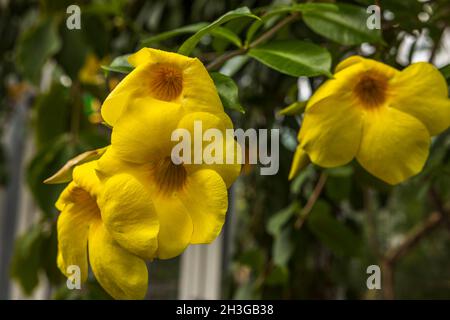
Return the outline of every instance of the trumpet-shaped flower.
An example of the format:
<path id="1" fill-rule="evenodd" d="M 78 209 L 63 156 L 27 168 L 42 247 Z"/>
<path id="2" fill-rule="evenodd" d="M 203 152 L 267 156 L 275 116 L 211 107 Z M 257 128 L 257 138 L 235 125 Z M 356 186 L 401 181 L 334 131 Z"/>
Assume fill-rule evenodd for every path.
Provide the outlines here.
<path id="1" fill-rule="evenodd" d="M 139 198 L 142 193 L 142 186 L 134 181 L 128 174 L 119 174 L 109 180 L 105 185 L 100 182 L 95 171 L 98 162 L 94 161 L 76 167 L 73 172 L 73 179 L 61 194 L 56 204 L 57 208 L 61 211 L 57 221 L 58 243 L 58 266 L 65 276 L 69 276 L 71 266 L 79 266 L 81 281 L 86 281 L 88 274 L 88 257 L 94 275 L 103 288 L 113 297 L 117 299 L 140 299 L 145 296 L 148 285 L 148 273 L 144 259 L 152 258 L 157 249 L 157 236 L 159 229 L 159 225 L 155 209 L 152 203 L 143 201 Z M 122 200 L 127 201 L 117 202 L 116 197 Z"/>
<path id="2" fill-rule="evenodd" d="M 113 129 L 111 146 L 99 161 L 98 171 L 101 179 L 107 185 L 119 174 L 126 174 L 134 181 L 140 185 L 141 193 L 130 196 L 123 192 L 110 195 L 116 203 L 135 202 L 152 203 L 156 211 L 159 224 L 157 257 L 163 259 L 171 258 L 180 254 L 188 244 L 210 243 L 217 237 L 223 225 L 228 204 L 227 197 L 227 189 L 240 173 L 240 148 L 234 139 L 223 141 L 222 147 L 215 151 L 215 157 L 225 159 L 227 152 L 234 152 L 233 163 L 216 163 L 206 164 L 205 158 L 200 164 L 189 161 L 175 163 L 172 158 L 172 149 L 178 142 L 172 140 L 172 133 L 177 129 L 183 129 L 194 137 L 194 121 L 201 121 L 203 129 L 214 128 L 224 133 L 226 129 L 232 128 L 232 123 L 225 113 L 215 114 L 204 112 L 187 112 L 180 104 L 151 99 L 136 99 L 127 107 L 127 111 L 117 121 Z M 200 147 L 203 151 L 207 143 L 203 141 Z"/>
<path id="3" fill-rule="evenodd" d="M 148 48 L 144 48 L 127 58 L 129 62 L 136 68 L 124 78 L 107 97 L 102 107 L 102 116 L 107 123 L 114 126 L 117 120 L 126 109 L 132 99 L 139 98 L 151 98 L 180 104 L 188 111 L 204 111 L 212 113 L 220 113 L 224 111 L 214 83 L 202 63 L 196 58 L 190 58 L 179 54 Z"/>
<path id="4" fill-rule="evenodd" d="M 450 103 L 446 81 L 437 69 L 429 63 L 415 63 L 400 71 L 384 64 L 357 56 L 353 56 L 341 62 L 336 68 L 334 78 L 327 81 L 316 91 L 307 104 L 303 122 L 298 137 L 299 143 L 291 170 L 290 179 L 298 172 L 307 157 L 314 163 L 323 167 L 333 167 L 343 165 L 355 158 L 368 172 L 390 184 L 397 184 L 421 171 L 428 156 L 430 137 L 438 134 L 450 126 Z"/>

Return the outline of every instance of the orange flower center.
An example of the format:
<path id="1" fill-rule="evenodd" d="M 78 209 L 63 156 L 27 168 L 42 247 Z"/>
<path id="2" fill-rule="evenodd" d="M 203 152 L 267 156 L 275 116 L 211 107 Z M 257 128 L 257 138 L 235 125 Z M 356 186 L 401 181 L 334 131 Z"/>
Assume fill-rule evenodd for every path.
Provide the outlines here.
<path id="1" fill-rule="evenodd" d="M 379 107 L 386 101 L 387 95 L 388 79 L 384 75 L 373 73 L 366 73 L 361 76 L 359 80 L 356 84 L 353 91 L 355 95 L 359 101 L 364 107 L 369 109 Z"/>
<path id="2" fill-rule="evenodd" d="M 175 67 L 170 65 L 160 64 L 156 64 L 151 68 L 150 73 L 150 78 L 149 82 L 150 88 L 155 98 L 160 100 L 167 101 L 172 101 L 179 97 L 182 91 L 183 85 L 183 78 L 182 73 L 179 69 Z"/>
<path id="3" fill-rule="evenodd" d="M 154 178 L 159 189 L 162 193 L 167 194 L 180 190 L 184 187 L 187 179 L 187 172 L 182 163 L 178 165 L 173 163 L 170 157 L 166 157 L 155 164 L 154 171 Z"/>

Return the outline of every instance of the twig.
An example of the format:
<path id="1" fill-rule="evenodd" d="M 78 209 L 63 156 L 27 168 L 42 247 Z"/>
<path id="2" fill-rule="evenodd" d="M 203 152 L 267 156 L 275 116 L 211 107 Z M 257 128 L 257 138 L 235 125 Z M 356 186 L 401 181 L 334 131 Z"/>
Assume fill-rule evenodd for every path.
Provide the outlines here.
<path id="1" fill-rule="evenodd" d="M 307 217 L 311 211 L 319 197 L 326 183 L 327 179 L 327 174 L 324 172 L 322 172 L 314 189 L 305 206 L 301 212 L 298 218 L 295 222 L 294 226 L 296 229 L 300 229 L 303 225 L 306 220 Z"/>
<path id="2" fill-rule="evenodd" d="M 228 52 L 220 56 L 206 66 L 208 70 L 212 70 L 216 69 L 231 58 L 244 54 L 250 49 L 255 47 L 271 38 L 282 28 L 288 24 L 299 18 L 299 13 L 293 13 L 280 21 L 275 25 L 264 33 L 254 41 L 252 42 L 246 47 Z"/>
<path id="3" fill-rule="evenodd" d="M 424 237 L 436 228 L 444 219 L 444 214 L 439 212 L 434 212 L 428 216 L 428 218 L 409 232 L 402 243 L 396 247 L 388 251 L 385 257 L 386 261 L 393 264 L 413 247 Z"/>
<path id="4" fill-rule="evenodd" d="M 383 293 L 384 299 L 388 299 L 391 300 L 395 298 L 394 279 L 395 263 L 416 245 L 427 235 L 438 227 L 445 219 L 445 213 L 437 212 L 433 212 L 428 218 L 409 232 L 402 243 L 396 247 L 388 251 L 382 259 L 383 281 L 382 288 L 383 286 Z"/>

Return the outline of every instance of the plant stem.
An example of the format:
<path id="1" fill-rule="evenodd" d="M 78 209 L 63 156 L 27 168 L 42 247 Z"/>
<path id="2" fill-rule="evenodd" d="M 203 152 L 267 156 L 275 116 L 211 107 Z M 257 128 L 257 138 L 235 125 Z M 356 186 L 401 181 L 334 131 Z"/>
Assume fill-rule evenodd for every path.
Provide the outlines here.
<path id="1" fill-rule="evenodd" d="M 314 205 L 320 196 L 321 193 L 326 183 L 327 179 L 327 174 L 324 172 L 322 172 L 313 191 L 311 196 L 309 198 L 305 206 L 301 212 L 298 218 L 295 222 L 294 226 L 296 229 L 300 229 L 303 225 L 306 220 L 306 219 L 314 206 Z"/>
<path id="2" fill-rule="evenodd" d="M 218 68 L 231 58 L 244 54 L 249 50 L 268 40 L 272 37 L 281 29 L 288 24 L 294 21 L 299 18 L 299 13 L 293 13 L 280 21 L 271 28 L 264 33 L 254 41 L 250 43 L 247 47 L 245 47 L 225 53 L 217 58 L 206 66 L 208 70 L 213 70 Z"/>
<path id="3" fill-rule="evenodd" d="M 445 212 L 433 212 L 429 217 L 410 231 L 406 236 L 402 243 L 396 247 L 389 250 L 382 259 L 383 283 L 383 293 L 384 299 L 395 299 L 394 282 L 394 269 L 397 262 L 402 257 L 413 248 L 427 235 L 437 228 L 441 223 L 445 221 Z"/>

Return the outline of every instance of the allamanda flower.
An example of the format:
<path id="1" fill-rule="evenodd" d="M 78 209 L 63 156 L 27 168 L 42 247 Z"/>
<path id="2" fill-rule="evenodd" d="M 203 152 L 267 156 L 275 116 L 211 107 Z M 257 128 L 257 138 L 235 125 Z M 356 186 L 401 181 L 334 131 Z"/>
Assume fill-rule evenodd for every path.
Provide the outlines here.
<path id="1" fill-rule="evenodd" d="M 211 163 L 207 157 L 197 164 L 192 161 L 187 161 L 175 164 L 171 156 L 173 147 L 179 142 L 170 140 L 175 129 L 185 129 L 194 138 L 195 121 L 201 121 L 203 131 L 213 127 L 223 133 L 228 129 L 233 128 L 232 123 L 225 113 L 215 114 L 204 112 L 187 112 L 181 104 L 148 99 L 136 99 L 127 106 L 127 110 L 116 122 L 112 132 L 111 146 L 99 161 L 98 171 L 106 186 L 113 184 L 116 176 L 126 174 L 130 182 L 142 191 L 131 195 L 123 192 L 110 195 L 116 204 L 133 202 L 145 208 L 145 204 L 151 203 L 159 221 L 158 243 L 156 257 L 166 259 L 179 255 L 189 244 L 211 243 L 217 236 L 223 225 L 228 204 L 227 189 L 240 174 L 240 148 L 234 139 L 224 141 L 220 139 L 221 147 L 214 151 L 214 156 L 224 160 L 229 152 L 234 152 L 233 163 Z M 207 143 L 203 142 L 200 147 L 204 151 Z M 194 155 L 194 149 L 190 154 Z M 193 144 L 189 147 L 194 148 Z"/>
<path id="2" fill-rule="evenodd" d="M 446 81 L 437 69 L 429 63 L 415 63 L 400 71 L 379 62 L 357 56 L 353 56 L 343 61 L 336 67 L 334 78 L 327 81 L 318 89 L 308 102 L 298 138 L 299 143 L 291 170 L 290 178 L 296 175 L 308 156 L 313 163 L 323 167 L 333 167 L 343 165 L 355 158 L 368 172 L 390 184 L 397 184 L 421 171 L 427 159 L 431 136 L 437 135 L 450 126 L 450 103 Z"/>
<path id="3" fill-rule="evenodd" d="M 76 167 L 73 172 L 73 179 L 59 197 L 56 206 L 61 212 L 57 222 L 58 244 L 58 268 L 67 276 L 68 266 L 78 266 L 80 270 L 81 281 L 86 281 L 88 274 L 88 257 L 94 275 L 103 288 L 115 299 L 141 299 L 145 296 L 148 285 L 148 272 L 144 259 L 152 259 L 157 248 L 157 237 L 159 226 L 155 210 L 151 202 L 146 202 L 141 200 L 142 187 L 136 184 L 125 174 L 117 175 L 109 181 L 106 186 L 101 183 L 96 174 L 97 161 L 93 161 Z"/>
<path id="4" fill-rule="evenodd" d="M 129 62 L 135 67 L 115 88 L 104 101 L 101 111 L 104 120 L 113 127 L 117 120 L 126 109 L 132 99 L 139 98 L 151 98 L 163 101 L 181 104 L 186 110 L 195 111 L 206 111 L 212 113 L 223 113 L 223 108 L 214 83 L 202 63 L 196 58 L 187 57 L 179 54 L 148 48 L 144 48 L 127 58 Z"/>

